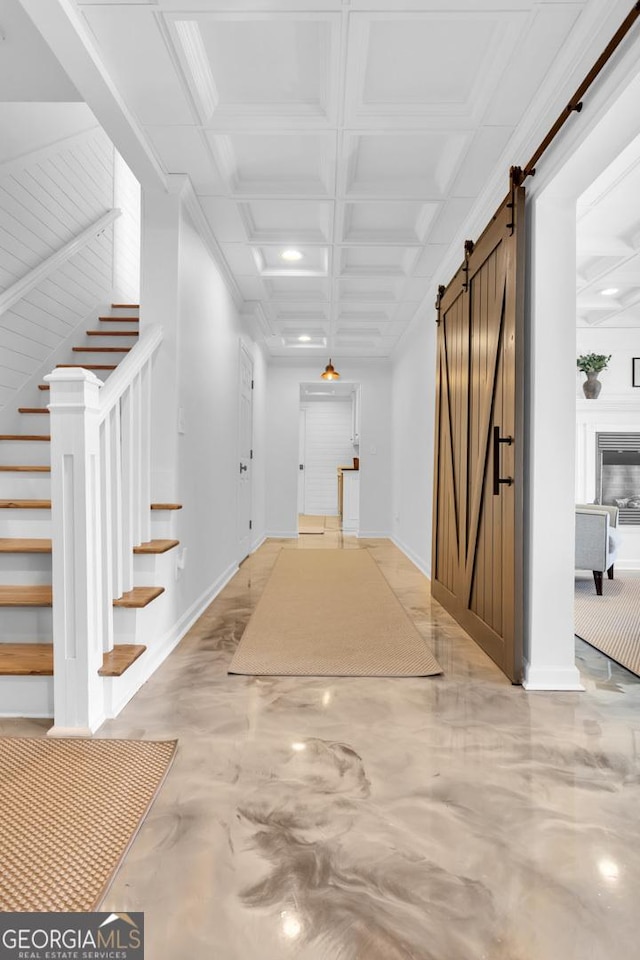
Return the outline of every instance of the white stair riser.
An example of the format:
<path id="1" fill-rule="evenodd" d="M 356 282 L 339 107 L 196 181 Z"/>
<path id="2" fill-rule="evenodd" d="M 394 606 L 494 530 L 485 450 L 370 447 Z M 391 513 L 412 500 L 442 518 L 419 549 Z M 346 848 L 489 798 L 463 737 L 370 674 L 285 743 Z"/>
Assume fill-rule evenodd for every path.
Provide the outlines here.
<path id="1" fill-rule="evenodd" d="M 0 677 L 0 716 L 7 717 L 53 717 L 53 676 L 35 676 L 33 677 Z"/>
<path id="2" fill-rule="evenodd" d="M 47 509 L 38 510 L 24 509 L 9 509 L 1 508 L 0 513 L 0 537 L 33 538 L 51 538 L 51 511 Z"/>
<path id="3" fill-rule="evenodd" d="M 50 499 L 51 483 L 50 473 L 36 474 L 0 471 L 0 499 Z"/>
<path id="4" fill-rule="evenodd" d="M 174 581 L 176 566 L 180 548 L 178 547 L 163 554 L 147 555 L 135 555 L 134 560 L 134 586 L 159 585 L 166 586 Z"/>
<path id="5" fill-rule="evenodd" d="M 151 510 L 151 539 L 180 539 L 174 532 L 177 525 L 177 520 L 176 515 L 180 511 L 162 511 Z"/>
<path id="6" fill-rule="evenodd" d="M 4 465 L 50 465 L 50 443 L 45 441 L 21 441 L 1 440 L 0 445 L 0 463 Z M 48 417 L 47 422 L 36 429 L 24 429 L 21 433 L 26 434 L 48 435 L 49 429 Z"/>
<path id="7" fill-rule="evenodd" d="M 52 642 L 52 607 L 0 607 L 0 642 L 18 643 L 29 642 Z"/>
<path id="8" fill-rule="evenodd" d="M 0 554 L 0 585 L 23 585 L 27 586 L 45 584 L 51 584 L 52 573 L 51 568 L 51 554 Z"/>
<path id="9" fill-rule="evenodd" d="M 79 345 L 90 348 L 101 347 L 117 347 L 130 348 L 134 346 L 138 339 L 137 337 L 109 335 L 110 330 L 108 329 L 116 326 L 113 324 L 105 324 L 105 329 L 101 331 L 104 335 L 87 337 L 86 341 Z M 103 361 L 97 357 L 110 357 L 108 353 L 103 354 L 75 353 L 78 362 L 94 362 L 99 363 Z M 115 359 L 112 361 L 105 358 L 104 363 L 118 362 L 125 354 L 111 354 Z M 93 358 L 95 355 L 96 359 L 86 360 L 87 356 Z"/>

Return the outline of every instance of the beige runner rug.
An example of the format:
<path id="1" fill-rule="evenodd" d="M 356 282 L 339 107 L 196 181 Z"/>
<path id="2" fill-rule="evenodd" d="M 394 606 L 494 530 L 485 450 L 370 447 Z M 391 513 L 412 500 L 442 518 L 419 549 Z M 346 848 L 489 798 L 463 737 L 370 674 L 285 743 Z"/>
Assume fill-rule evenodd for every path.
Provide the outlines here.
<path id="1" fill-rule="evenodd" d="M 324 534 L 325 530 L 325 516 L 303 515 L 299 515 L 298 522 L 298 530 L 299 534 L 311 534 L 315 535 Z"/>
<path id="2" fill-rule="evenodd" d="M 175 754 L 177 741 L 154 742 L 121 740 L 0 738 L 0 911 L 47 912 L 53 911 L 84 912 L 97 908 L 163 782 Z"/>
<path id="3" fill-rule="evenodd" d="M 269 581 L 246 628 L 228 672 L 250 675 L 333 676 L 430 676 L 443 672 L 367 550 L 353 550 L 283 550 L 278 557 Z"/>
<path id="4" fill-rule="evenodd" d="M 640 578 L 622 577 L 611 581 L 605 578 L 603 582 L 603 596 L 597 596 L 592 578 L 575 581 L 575 633 L 582 639 L 640 677 Z"/>

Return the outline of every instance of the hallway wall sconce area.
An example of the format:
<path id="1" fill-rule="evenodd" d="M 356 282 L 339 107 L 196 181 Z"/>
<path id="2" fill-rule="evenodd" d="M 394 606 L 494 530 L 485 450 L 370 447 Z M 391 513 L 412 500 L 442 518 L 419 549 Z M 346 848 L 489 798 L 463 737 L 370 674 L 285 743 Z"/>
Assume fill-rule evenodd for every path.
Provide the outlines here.
<path id="1" fill-rule="evenodd" d="M 321 378 L 328 381 L 336 380 L 340 378 L 340 374 L 336 371 L 332 364 L 331 358 L 329 358 L 329 362 L 324 371 L 321 375 Z"/>

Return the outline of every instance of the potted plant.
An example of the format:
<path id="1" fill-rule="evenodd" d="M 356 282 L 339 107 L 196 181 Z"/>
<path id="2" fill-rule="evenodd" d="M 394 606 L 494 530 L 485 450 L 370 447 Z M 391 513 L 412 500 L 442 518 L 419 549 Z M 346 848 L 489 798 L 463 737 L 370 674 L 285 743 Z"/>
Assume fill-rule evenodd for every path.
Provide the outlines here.
<path id="1" fill-rule="evenodd" d="M 598 374 L 608 366 L 611 356 L 590 353 L 577 357 L 577 366 L 580 371 L 586 374 L 587 379 L 583 384 L 583 390 L 586 399 L 595 399 L 599 396 L 602 384 L 598 379 Z"/>

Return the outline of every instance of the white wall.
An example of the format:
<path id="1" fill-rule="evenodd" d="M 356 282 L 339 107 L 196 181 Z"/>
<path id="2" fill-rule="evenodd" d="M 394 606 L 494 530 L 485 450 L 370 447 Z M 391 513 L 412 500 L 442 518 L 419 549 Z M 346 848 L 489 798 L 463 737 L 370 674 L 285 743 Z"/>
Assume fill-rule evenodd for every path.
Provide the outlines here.
<path id="1" fill-rule="evenodd" d="M 352 442 L 352 402 L 350 397 L 338 400 L 322 400 L 300 404 L 305 415 L 304 484 L 304 514 L 338 516 L 337 467 L 343 465 L 352 465 L 352 457 L 359 454 Z"/>
<path id="2" fill-rule="evenodd" d="M 254 396 L 254 410 L 264 409 L 264 372 L 261 358 L 248 338 L 242 321 L 217 267 L 189 219 L 186 215 L 181 222 L 179 252 L 178 347 L 178 405 L 183 413 L 184 433 L 179 434 L 176 461 L 178 499 L 184 505 L 178 520 L 177 528 L 182 550 L 187 549 L 187 562 L 177 586 L 176 612 L 179 617 L 210 590 L 211 586 L 235 570 L 238 560 L 237 508 L 240 338 L 244 339 L 254 359 L 254 380 L 257 392 Z M 254 438 L 254 459 L 252 463 L 252 486 L 256 505 L 261 513 L 264 444 L 260 435 L 260 419 L 258 415 Z M 256 515 L 254 529 L 257 538 L 262 534 L 256 524 L 264 521 Z M 175 419 L 168 429 L 177 429 Z"/>
<path id="3" fill-rule="evenodd" d="M 640 314 L 637 328 L 619 327 L 577 328 L 577 355 L 592 353 L 611 355 L 608 368 L 597 375 L 603 386 L 599 399 L 612 399 L 616 397 L 626 397 L 640 402 L 640 387 L 632 387 L 632 357 L 640 357 Z M 582 385 L 586 376 L 578 371 L 576 377 L 576 396 L 584 400 Z"/>
<path id="4" fill-rule="evenodd" d="M 293 364 L 286 361 L 272 360 L 268 368 L 266 434 L 268 451 L 266 468 L 267 504 L 267 529 L 270 536 L 297 536 L 297 499 L 299 439 L 299 383 L 318 380 L 325 362 L 317 358 L 312 361 Z M 340 361 L 334 357 L 334 364 L 346 382 L 360 382 L 362 395 L 360 458 L 360 536 L 390 536 L 391 527 L 391 364 L 385 361 Z"/>
<path id="5" fill-rule="evenodd" d="M 114 225 L 113 295 L 116 303 L 140 303 L 140 253 L 141 231 L 141 196 L 140 185 L 120 155 L 116 151 L 114 157 L 114 206 L 122 211 Z"/>
<path id="6" fill-rule="evenodd" d="M 113 204 L 113 146 L 99 127 L 7 161 L 0 168 L 0 290 L 6 289 L 109 210 Z M 113 228 L 108 228 L 0 317 L 0 408 L 12 417 L 18 392 L 34 378 L 49 370 L 58 349 L 109 300 L 112 288 Z M 84 123 L 87 118 L 83 111 L 77 116 L 77 104 L 71 104 L 72 120 Z M 31 136 L 19 144 L 15 141 L 13 149 L 19 151 L 26 141 L 33 147 L 34 140 Z M 52 134 L 45 126 L 41 137 L 48 138 Z M 58 108 L 62 105 L 43 105 Z"/>
<path id="7" fill-rule="evenodd" d="M 413 325 L 403 340 L 394 358 L 392 388 L 393 537 L 394 541 L 429 578 L 431 574 L 431 547 L 435 398 L 435 353 L 436 335 L 435 312 L 427 310 L 421 322 Z"/>

